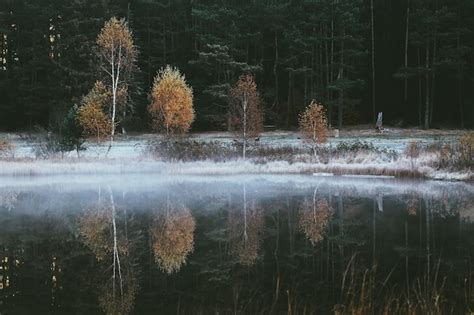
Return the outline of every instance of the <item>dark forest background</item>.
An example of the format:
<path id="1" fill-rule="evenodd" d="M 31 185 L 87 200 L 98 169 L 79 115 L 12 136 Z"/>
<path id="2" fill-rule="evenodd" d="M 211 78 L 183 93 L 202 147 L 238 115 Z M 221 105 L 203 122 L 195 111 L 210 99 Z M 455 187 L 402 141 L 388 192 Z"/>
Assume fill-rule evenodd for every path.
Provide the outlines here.
<path id="1" fill-rule="evenodd" d="M 130 88 L 130 110 L 124 123 L 129 130 L 144 131 L 150 128 L 147 112 L 148 94 L 157 70 L 167 64 L 177 66 L 186 76 L 194 90 L 197 118 L 193 130 L 226 130 L 228 89 L 242 73 L 254 73 L 265 104 L 265 124 L 285 128 L 295 128 L 300 111 L 314 98 L 326 105 L 331 125 L 342 127 L 353 124 L 373 123 L 377 112 L 384 112 L 384 122 L 402 126 L 443 127 L 473 127 L 474 121 L 474 0 L 200 0 L 118 0 L 114 1 L 60 0 L 0 0 L 0 130 L 26 130 L 38 126 L 52 129 L 59 125 L 69 110 L 93 85 L 99 71 L 94 51 L 95 39 L 106 20 L 113 16 L 127 18 L 139 51 L 138 66 Z"/>

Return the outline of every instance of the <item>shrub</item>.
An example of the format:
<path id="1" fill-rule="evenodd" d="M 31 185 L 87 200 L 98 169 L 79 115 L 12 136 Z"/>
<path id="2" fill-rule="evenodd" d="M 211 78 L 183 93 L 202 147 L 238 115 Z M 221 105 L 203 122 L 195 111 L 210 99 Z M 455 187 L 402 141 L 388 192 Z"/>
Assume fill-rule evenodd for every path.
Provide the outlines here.
<path id="1" fill-rule="evenodd" d="M 16 147 L 13 143 L 5 139 L 0 139 L 0 157 L 5 158 L 14 158 Z"/>
<path id="2" fill-rule="evenodd" d="M 176 139 L 162 139 L 164 140 L 153 141 L 149 141 L 145 149 L 145 153 L 159 159 L 167 160 L 188 161 L 201 160 L 224 161 L 229 159 L 238 157 L 237 150 L 233 145 L 229 146 L 223 143 L 216 141 L 205 142 L 201 141 Z"/>
<path id="3" fill-rule="evenodd" d="M 420 143 L 418 141 L 414 140 L 413 140 L 409 142 L 405 149 L 404 153 L 406 157 L 410 158 L 412 168 L 416 167 L 415 166 L 416 159 L 419 157 L 421 149 Z"/>
<path id="4" fill-rule="evenodd" d="M 30 144 L 34 154 L 36 158 L 46 159 L 55 157 L 59 154 L 64 152 L 61 145 L 59 138 L 51 132 L 42 132 L 36 136 L 29 139 Z"/>
<path id="5" fill-rule="evenodd" d="M 471 168 L 473 164 L 474 160 L 474 132 L 469 132 L 460 137 L 459 140 L 458 144 L 459 148 L 459 163 L 461 167 L 467 168 Z"/>
<path id="6" fill-rule="evenodd" d="M 456 143 L 450 144 L 446 144 L 439 148 L 433 148 L 432 151 L 438 154 L 435 166 L 439 168 L 459 170 L 471 169 L 473 164 L 474 156 L 474 132 L 470 132 L 465 134 L 460 137 Z"/>

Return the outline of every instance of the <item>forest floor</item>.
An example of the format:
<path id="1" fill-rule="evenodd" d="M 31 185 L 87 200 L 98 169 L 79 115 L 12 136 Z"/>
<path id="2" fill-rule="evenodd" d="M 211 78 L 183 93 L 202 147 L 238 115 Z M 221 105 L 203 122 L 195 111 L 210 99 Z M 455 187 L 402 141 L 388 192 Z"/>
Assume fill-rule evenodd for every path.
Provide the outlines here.
<path id="1" fill-rule="evenodd" d="M 424 130 L 412 128 L 388 128 L 380 134 L 368 126 L 359 126 L 341 130 L 338 138 L 332 131 L 327 143 L 322 148 L 321 156 L 314 156 L 296 131 L 277 131 L 265 132 L 259 138 L 250 140 L 249 157 L 245 160 L 233 155 L 224 158 L 202 153 L 199 158 L 176 158 L 160 154 L 160 148 L 154 148 L 151 154 L 149 149 L 154 142 L 159 141 L 160 136 L 152 134 L 136 134 L 118 135 L 109 154 L 105 155 L 108 145 L 107 141 L 99 145 L 93 141 L 85 143 L 86 150 L 81 152 L 79 158 L 75 152 L 53 154 L 45 158 L 39 158 L 37 151 L 39 147 L 45 147 L 44 140 L 48 138 L 25 134 L 0 134 L 0 139 L 6 139 L 15 145 L 14 157 L 3 157 L 0 161 L 0 176 L 41 175 L 106 174 L 141 173 L 194 175 L 257 174 L 312 174 L 320 176 L 361 176 L 412 177 L 445 180 L 460 180 L 473 181 L 474 175 L 471 168 L 460 170 L 439 168 L 436 163 L 439 154 L 433 151 L 423 150 L 418 158 L 412 159 L 405 156 L 404 151 L 410 141 L 418 141 L 423 148 L 440 147 L 447 144 L 454 144 L 465 131 L 457 130 Z M 235 135 L 225 132 L 207 132 L 205 133 L 193 133 L 186 141 L 193 145 L 207 143 L 231 148 L 236 145 Z"/>

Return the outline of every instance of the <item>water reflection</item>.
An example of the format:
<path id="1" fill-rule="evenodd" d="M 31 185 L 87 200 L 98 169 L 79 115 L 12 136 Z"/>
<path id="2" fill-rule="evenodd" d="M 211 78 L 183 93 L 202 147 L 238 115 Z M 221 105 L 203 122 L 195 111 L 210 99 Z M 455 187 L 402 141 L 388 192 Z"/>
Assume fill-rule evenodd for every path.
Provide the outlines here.
<path id="1" fill-rule="evenodd" d="M 242 206 L 236 209 L 232 209 L 229 213 L 228 225 L 229 241 L 231 245 L 232 251 L 237 257 L 240 264 L 244 266 L 253 266 L 257 261 L 263 227 L 263 217 L 262 210 L 257 207 L 255 200 L 247 200 L 247 192 L 245 184 L 243 185 L 242 202 Z"/>
<path id="2" fill-rule="evenodd" d="M 302 207 L 299 220 L 299 226 L 301 230 L 306 236 L 313 246 L 320 242 L 324 239 L 331 215 L 332 215 L 333 211 L 327 200 L 323 198 L 317 199 L 317 192 L 318 188 L 315 188 L 311 202 L 306 199 L 303 204 Z"/>
<path id="3" fill-rule="evenodd" d="M 81 237 L 80 239 L 86 247 L 90 249 L 99 263 L 95 269 L 101 271 L 102 275 L 98 275 L 97 283 L 103 283 L 98 295 L 98 300 L 101 307 L 105 314 L 129 314 L 133 308 L 135 297 L 138 287 L 130 257 L 130 242 L 128 238 L 126 211 L 123 212 L 123 220 L 117 215 L 117 211 L 112 190 L 109 186 L 107 192 L 107 196 L 102 196 L 102 189 L 99 187 L 97 206 L 86 210 L 78 217 L 77 228 Z"/>
<path id="4" fill-rule="evenodd" d="M 181 266 L 186 262 L 187 256 L 194 250 L 194 239 L 195 221 L 188 208 L 180 204 L 172 205 L 169 196 L 164 211 L 158 211 L 154 214 L 153 223 L 150 232 L 152 240 L 152 247 L 155 260 L 159 267 L 165 272 L 169 274 L 180 271 Z"/>
<path id="5" fill-rule="evenodd" d="M 124 185 L 110 179 L 51 183 L 11 182 L 0 190 L 0 313 L 89 313 L 94 314 L 217 313 L 387 313 L 465 313 L 474 310 L 474 275 L 471 270 L 474 243 L 473 239 L 474 187 L 468 184 L 456 183 L 414 182 L 269 177 L 254 179 L 230 178 L 153 179 L 128 179 L 130 184 Z"/>

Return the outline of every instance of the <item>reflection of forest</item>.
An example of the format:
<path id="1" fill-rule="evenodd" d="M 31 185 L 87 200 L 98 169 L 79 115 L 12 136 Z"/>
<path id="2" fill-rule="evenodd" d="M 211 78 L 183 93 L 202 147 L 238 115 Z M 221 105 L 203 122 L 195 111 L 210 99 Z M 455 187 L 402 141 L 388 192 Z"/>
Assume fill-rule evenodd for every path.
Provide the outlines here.
<path id="1" fill-rule="evenodd" d="M 179 190 L 122 190 L 106 187 L 56 193 L 53 199 L 50 193 L 8 190 L 16 196 L 0 206 L 0 313 L 30 313 L 32 305 L 41 313 L 68 313 L 81 312 L 114 314 L 193 313 L 276 313 L 280 312 L 345 313 L 443 313 L 449 310 L 455 313 L 468 313 L 474 306 L 470 256 L 474 253 L 472 237 L 474 226 L 470 218 L 474 203 L 474 195 L 447 191 L 436 195 L 411 192 L 395 195 L 379 191 L 359 197 L 350 188 L 330 189 L 323 184 L 318 186 L 279 190 L 239 183 L 222 190 L 189 185 Z"/>

